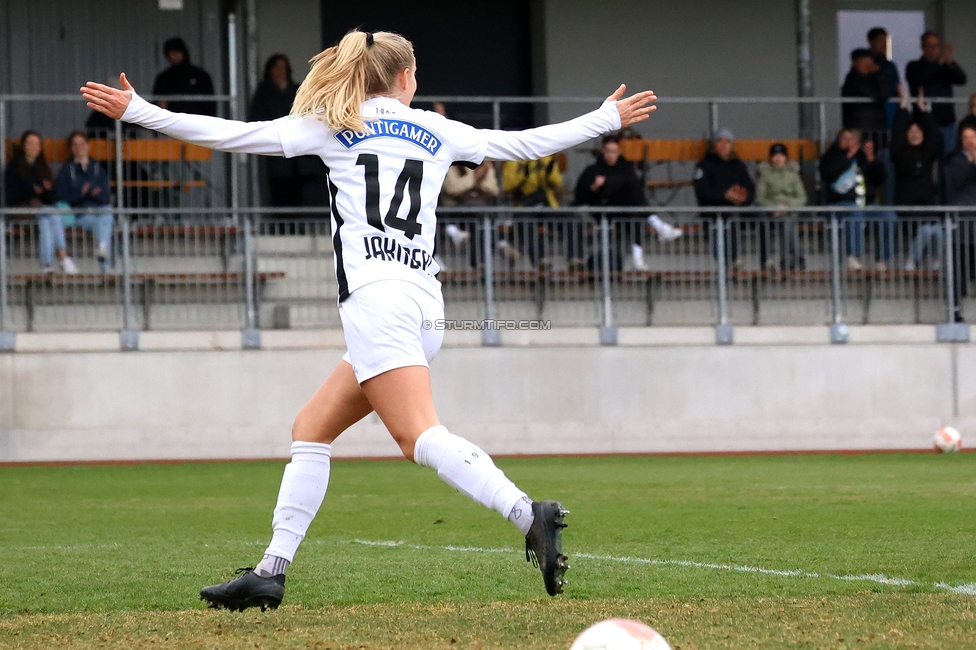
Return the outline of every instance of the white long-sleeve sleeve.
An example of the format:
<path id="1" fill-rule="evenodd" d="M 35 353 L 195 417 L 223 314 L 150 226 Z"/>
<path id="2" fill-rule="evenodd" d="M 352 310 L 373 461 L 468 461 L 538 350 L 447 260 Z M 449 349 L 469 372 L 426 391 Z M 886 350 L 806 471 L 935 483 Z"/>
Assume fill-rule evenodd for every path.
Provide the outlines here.
<path id="1" fill-rule="evenodd" d="M 122 121 L 139 125 L 189 143 L 223 151 L 274 156 L 283 156 L 284 152 L 276 123 L 271 121 L 255 122 L 242 122 L 207 116 L 171 112 L 149 103 L 133 92 L 128 106 L 122 117 Z"/>
<path id="2" fill-rule="evenodd" d="M 487 140 L 486 158 L 503 161 L 517 161 L 534 160 L 554 154 L 620 128 L 620 116 L 615 102 L 606 101 L 600 108 L 577 118 L 564 122 L 521 131 L 481 130 Z"/>

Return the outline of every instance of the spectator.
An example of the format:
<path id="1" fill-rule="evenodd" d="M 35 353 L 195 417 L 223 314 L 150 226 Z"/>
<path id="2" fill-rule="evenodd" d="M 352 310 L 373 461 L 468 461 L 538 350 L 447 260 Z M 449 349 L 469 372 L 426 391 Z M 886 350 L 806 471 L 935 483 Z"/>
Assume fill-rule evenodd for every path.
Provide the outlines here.
<path id="1" fill-rule="evenodd" d="M 753 205 L 755 198 L 755 185 L 746 166 L 734 153 L 734 136 L 731 130 L 722 127 L 716 134 L 711 149 L 697 165 L 694 175 L 694 188 L 698 204 L 703 207 L 737 207 Z M 737 231 L 736 224 L 727 222 L 725 231 L 733 236 L 725 236 L 726 261 L 731 262 L 732 270 L 739 270 Z M 760 265 L 766 266 L 766 254 L 765 237 L 760 237 Z"/>
<path id="2" fill-rule="evenodd" d="M 961 120 L 960 125 L 964 123 L 968 126 L 970 125 L 976 128 L 976 92 L 968 99 L 968 111 L 965 117 Z"/>
<path id="3" fill-rule="evenodd" d="M 946 165 L 946 172 L 948 184 L 952 191 L 953 205 L 970 207 L 974 209 L 967 217 L 976 212 L 976 124 L 965 122 L 960 124 L 958 132 L 958 145 L 955 152 L 950 157 Z M 957 312 L 953 318 L 958 322 L 962 322 L 961 301 L 958 294 L 968 295 L 968 285 L 972 278 L 976 261 L 976 253 L 973 242 L 972 233 L 968 233 L 967 258 L 956 263 L 957 275 L 957 294 L 955 303 Z"/>
<path id="4" fill-rule="evenodd" d="M 910 206 L 934 206 L 938 203 L 939 190 L 934 176 L 942 149 L 941 136 L 937 124 L 928 110 L 921 91 L 918 96 L 917 107 L 913 115 L 910 109 L 908 96 L 900 86 L 901 104 L 896 115 L 892 136 L 891 155 L 895 173 L 895 204 Z M 936 213 L 931 216 L 923 215 L 912 215 L 919 224 L 911 248 L 910 257 L 905 266 L 906 270 L 912 271 L 921 266 L 930 248 L 932 265 L 937 267 L 942 254 L 944 239 L 940 216 Z"/>
<path id="5" fill-rule="evenodd" d="M 448 207 L 463 206 L 472 207 L 494 205 L 500 191 L 493 163 L 484 162 L 473 170 L 461 165 L 453 165 L 449 168 L 442 187 L 438 206 Z M 446 222 L 443 230 L 456 248 L 465 244 L 477 228 L 477 222 L 471 220 L 459 227 L 457 223 Z M 469 259 L 472 267 L 476 266 L 479 252 L 473 246 L 469 252 Z M 443 270 L 444 265 L 439 264 Z"/>
<path id="6" fill-rule="evenodd" d="M 503 188 L 509 193 L 513 205 L 526 207 L 541 206 L 558 207 L 563 181 L 556 158 L 550 155 L 538 160 L 517 162 L 510 161 L 503 164 Z M 515 233 L 503 231 L 503 236 L 499 241 L 499 248 L 512 262 L 518 254 L 518 248 L 512 241 L 513 233 L 527 250 L 532 264 L 547 268 L 551 263 L 546 257 L 545 243 L 546 229 L 542 222 L 529 223 L 524 219 L 516 219 Z"/>
<path id="7" fill-rule="evenodd" d="M 882 73 L 869 50 L 863 49 L 854 49 L 851 54 L 851 68 L 846 77 L 841 90 L 842 97 L 874 99 L 873 103 L 844 103 L 842 109 L 842 120 L 844 129 L 856 129 L 865 134 L 869 134 L 876 145 L 886 145 L 886 138 L 881 135 L 887 133 L 887 119 L 885 111 L 885 102 L 889 96 L 887 76 Z"/>
<path id="8" fill-rule="evenodd" d="M 152 91 L 152 95 L 214 95 L 214 88 L 210 75 L 203 69 L 191 64 L 190 57 L 186 44 L 181 38 L 175 37 L 166 41 L 163 48 L 164 56 L 171 66 L 158 74 L 155 80 Z M 159 106 L 174 112 L 216 116 L 217 108 L 215 101 L 179 100 L 172 101 L 162 100 L 157 102 Z"/>
<path id="9" fill-rule="evenodd" d="M 883 164 L 876 158 L 874 142 L 868 141 L 862 144 L 860 131 L 845 128 L 840 131 L 834 143 L 822 157 L 819 164 L 820 174 L 826 188 L 827 203 L 831 205 L 858 207 L 863 209 L 842 214 L 840 218 L 845 224 L 845 237 L 848 269 L 854 271 L 862 270 L 861 257 L 864 251 L 864 226 L 866 221 L 865 206 L 875 203 L 878 188 L 885 181 L 886 173 Z M 878 227 L 878 240 L 875 251 L 877 270 L 885 270 L 893 252 L 894 226 L 898 217 L 890 211 L 876 212 L 875 221 Z"/>
<path id="10" fill-rule="evenodd" d="M 760 206 L 778 208 L 772 215 L 777 220 L 773 225 L 773 231 L 778 234 L 780 261 L 780 268 L 784 270 L 805 269 L 805 262 L 800 245 L 797 223 L 797 214 L 789 212 L 789 208 L 806 206 L 808 198 L 797 164 L 788 161 L 788 150 L 784 144 L 778 143 L 771 146 L 768 161 L 760 164 L 756 185 L 756 204 Z"/>
<path id="11" fill-rule="evenodd" d="M 889 99 L 899 96 L 899 87 L 900 77 L 896 66 L 888 57 L 889 34 L 883 27 L 875 27 L 866 34 L 870 52 L 879 70 L 886 82 L 887 95 Z M 895 113 L 897 108 L 895 104 L 888 102 L 884 107 L 889 128 L 893 125 Z"/>
<path id="12" fill-rule="evenodd" d="M 608 135 L 603 138 L 599 157 L 594 164 L 586 168 L 579 177 L 575 192 L 575 205 L 627 207 L 648 205 L 648 201 L 633 164 L 621 155 L 618 136 Z M 627 240 L 631 241 L 631 250 L 634 267 L 639 270 L 646 270 L 642 240 L 644 224 L 634 227 L 631 223 L 631 228 L 615 228 L 615 238 L 619 247 Z M 646 220 L 662 241 L 671 241 L 681 236 L 684 231 L 663 221 L 656 215 L 650 215 Z M 621 267 L 622 257 L 618 248 L 612 266 L 618 271 Z M 620 230 L 632 230 L 627 234 Z"/>
<path id="13" fill-rule="evenodd" d="M 917 96 L 920 90 L 929 98 L 953 98 L 953 85 L 964 85 L 967 80 L 966 74 L 954 60 L 954 46 L 949 43 L 943 44 L 941 39 L 935 32 L 927 31 L 921 37 L 922 56 L 919 60 L 908 62 L 906 69 L 906 78 L 912 96 Z M 951 103 L 938 103 L 933 106 L 932 114 L 940 130 L 945 151 L 952 151 L 956 146 L 955 109 Z"/>
<path id="14" fill-rule="evenodd" d="M 108 270 L 112 262 L 112 238 L 114 223 L 114 217 L 108 209 L 111 205 L 111 195 L 108 172 L 98 162 L 91 160 L 87 136 L 82 131 L 74 131 L 67 137 L 72 157 L 63 164 L 56 179 L 55 192 L 59 207 L 67 207 L 83 209 L 92 209 L 103 208 L 97 212 L 63 217 L 64 225 L 72 225 L 94 233 L 97 243 L 96 256 L 103 271 Z"/>
<path id="15" fill-rule="evenodd" d="M 263 79 L 257 88 L 248 111 L 248 121 L 268 121 L 289 115 L 298 87 L 292 77 L 292 70 L 288 58 L 282 54 L 274 54 L 265 62 Z M 289 207 L 302 205 L 302 180 L 298 173 L 298 158 L 276 157 L 265 157 L 262 161 L 267 174 L 271 207 Z"/>
<path id="16" fill-rule="evenodd" d="M 4 173 L 6 202 L 9 207 L 25 207 L 37 209 L 37 214 L 40 263 L 43 271 L 49 272 L 53 264 L 53 258 L 56 253 L 64 273 L 77 274 L 78 270 L 72 259 L 67 255 L 64 227 L 61 215 L 51 211 L 55 198 L 53 177 L 42 150 L 42 140 L 37 132 L 27 131 L 21 136 L 19 145 Z"/>

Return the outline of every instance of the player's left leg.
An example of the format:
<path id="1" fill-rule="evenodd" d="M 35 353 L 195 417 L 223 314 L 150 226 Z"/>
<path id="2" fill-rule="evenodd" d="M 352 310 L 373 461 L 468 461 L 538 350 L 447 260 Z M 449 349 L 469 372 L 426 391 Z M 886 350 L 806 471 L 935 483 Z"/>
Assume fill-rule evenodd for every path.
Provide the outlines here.
<path id="1" fill-rule="evenodd" d="M 361 388 L 407 458 L 420 465 L 436 469 L 439 478 L 465 496 L 507 518 L 526 536 L 526 559 L 534 562 L 542 571 L 547 592 L 551 595 L 559 594 L 565 581 L 562 576 L 569 567 L 561 549 L 561 531 L 565 526 L 563 519 L 568 512 L 555 501 L 534 502 L 497 467 L 487 453 L 471 442 L 450 432 L 439 421 L 433 401 L 428 368 L 424 366 L 408 366 L 387 371 L 363 382 Z"/>

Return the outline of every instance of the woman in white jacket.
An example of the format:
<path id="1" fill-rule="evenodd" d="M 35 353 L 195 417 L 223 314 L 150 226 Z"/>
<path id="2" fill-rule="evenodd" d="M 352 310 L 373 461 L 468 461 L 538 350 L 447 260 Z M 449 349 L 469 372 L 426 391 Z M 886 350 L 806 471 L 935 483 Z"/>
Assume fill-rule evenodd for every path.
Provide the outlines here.
<path id="1" fill-rule="evenodd" d="M 350 31 L 339 43 L 316 56 L 299 90 L 290 116 L 267 122 L 244 123 L 203 116 L 172 113 L 143 101 L 121 74 L 122 91 L 91 82 L 80 90 L 90 107 L 113 118 L 140 125 L 191 143 L 225 151 L 280 156 L 318 155 L 327 166 L 340 314 L 348 353 L 297 416 L 292 431 L 292 460 L 285 468 L 273 521 L 273 538 L 261 562 L 233 580 L 201 590 L 201 597 L 217 608 L 277 607 L 284 594 L 285 572 L 326 494 L 332 443 L 345 429 L 375 410 L 408 460 L 436 469 L 439 477 L 463 494 L 509 519 L 526 537 L 526 555 L 540 566 L 548 594 L 561 593 L 568 558 L 560 552 L 564 510 L 557 501 L 534 502 L 515 486 L 479 447 L 449 432 L 439 421 L 433 402 L 428 365 L 442 343 L 443 302 L 432 256 L 437 198 L 449 166 L 458 162 L 475 166 L 486 160 L 534 160 L 648 118 L 655 95 L 646 91 L 622 100 L 623 85 L 597 110 L 568 122 L 519 132 L 480 130 L 409 106 L 417 88 L 415 59 L 411 43 L 395 33 Z"/>

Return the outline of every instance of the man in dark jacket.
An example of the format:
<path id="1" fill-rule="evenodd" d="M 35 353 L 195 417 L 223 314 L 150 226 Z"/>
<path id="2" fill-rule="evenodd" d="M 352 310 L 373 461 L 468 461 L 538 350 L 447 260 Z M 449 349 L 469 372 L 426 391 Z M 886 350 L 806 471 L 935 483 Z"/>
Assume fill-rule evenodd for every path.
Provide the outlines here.
<path id="1" fill-rule="evenodd" d="M 711 149 L 697 165 L 694 174 L 694 188 L 698 204 L 703 207 L 737 207 L 753 205 L 755 200 L 755 184 L 746 166 L 733 152 L 734 138 L 732 131 L 724 127 L 717 132 Z M 726 232 L 725 243 L 726 257 L 734 270 L 738 267 L 738 237 L 740 229 L 738 222 L 726 219 Z M 766 266 L 766 238 L 761 231 L 760 240 L 760 266 Z M 717 214 L 709 212 L 709 216 Z"/>
<path id="2" fill-rule="evenodd" d="M 155 80 L 152 91 L 153 95 L 214 95 L 214 89 L 211 77 L 205 70 L 191 64 L 187 46 L 180 37 L 168 39 L 164 45 L 164 55 L 171 66 L 158 74 Z M 215 101 L 182 100 L 168 101 L 158 101 L 160 107 L 176 112 L 216 116 L 217 108 Z"/>
<path id="3" fill-rule="evenodd" d="M 899 96 L 899 74 L 896 66 L 888 57 L 888 51 L 889 35 L 883 27 L 876 27 L 867 32 L 867 39 L 872 57 L 886 83 L 887 95 L 889 99 Z M 892 127 L 897 106 L 889 102 L 884 105 L 888 126 Z"/>
<path id="4" fill-rule="evenodd" d="M 964 85 L 968 81 L 965 72 L 954 60 L 954 49 L 951 43 L 943 44 L 940 37 L 932 31 L 926 31 L 921 38 L 923 56 L 918 60 L 909 62 L 906 67 L 906 79 L 909 85 L 911 95 L 917 96 L 921 89 L 927 98 L 951 98 L 953 94 L 952 85 Z M 956 141 L 955 123 L 956 117 L 954 105 L 947 103 L 933 104 L 932 113 L 940 129 L 946 153 L 955 149 Z"/>
<path id="5" fill-rule="evenodd" d="M 886 144 L 886 138 L 878 138 L 887 131 L 887 119 L 885 111 L 885 103 L 889 95 L 887 78 L 879 69 L 870 51 L 863 49 L 855 49 L 851 54 L 851 68 L 846 77 L 841 90 L 842 97 L 865 98 L 875 100 L 871 103 L 845 103 L 842 108 L 843 128 L 848 129 L 857 129 L 874 141 L 876 145 Z"/>
<path id="6" fill-rule="evenodd" d="M 886 179 L 885 165 L 876 157 L 874 142 L 868 141 L 862 144 L 860 132 L 853 129 L 841 129 L 835 142 L 821 158 L 819 168 L 826 191 L 827 204 L 861 208 L 874 203 L 878 188 Z M 863 270 L 860 258 L 864 251 L 864 227 L 866 219 L 865 211 L 859 210 L 839 215 L 845 224 L 844 236 L 848 258 L 848 268 L 853 271 Z M 871 220 L 878 228 L 878 240 L 874 248 L 879 271 L 885 269 L 893 251 L 893 241 L 897 215 L 890 211 L 874 211 Z"/>
<path id="7" fill-rule="evenodd" d="M 646 206 L 648 202 L 639 178 L 632 162 L 624 158 L 620 152 L 619 138 L 613 134 L 603 137 L 600 153 L 596 161 L 582 172 L 577 182 L 573 204 L 580 206 Z M 631 251 L 635 269 L 646 270 L 642 240 L 644 224 L 631 221 L 635 215 L 627 215 L 616 224 L 614 238 L 616 243 L 615 252 L 611 251 L 611 266 L 616 270 L 622 269 L 622 256 L 620 250 L 626 240 L 632 241 Z M 682 230 L 664 222 L 655 215 L 650 215 L 647 220 L 662 241 L 671 241 L 681 236 Z"/>

